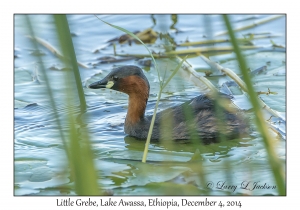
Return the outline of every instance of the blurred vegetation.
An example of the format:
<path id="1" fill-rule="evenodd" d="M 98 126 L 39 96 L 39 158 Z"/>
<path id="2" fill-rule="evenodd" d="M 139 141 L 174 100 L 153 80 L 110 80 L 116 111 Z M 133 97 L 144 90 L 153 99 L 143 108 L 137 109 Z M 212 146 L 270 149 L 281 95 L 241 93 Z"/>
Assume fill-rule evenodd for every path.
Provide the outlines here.
<path id="1" fill-rule="evenodd" d="M 97 183 L 97 173 L 94 166 L 94 157 L 90 147 L 91 147 L 89 140 L 89 133 L 86 127 L 84 130 L 84 122 L 81 122 L 80 115 L 86 111 L 86 105 L 79 71 L 73 44 L 66 15 L 53 15 L 58 37 L 62 51 L 62 57 L 60 57 L 65 64 L 70 69 L 67 73 L 64 80 L 67 85 L 67 88 L 63 90 L 66 96 L 65 102 L 69 108 L 67 118 L 69 125 L 68 135 L 66 137 L 62 132 L 62 127 L 57 111 L 57 106 L 55 103 L 54 94 L 51 89 L 48 76 L 44 66 L 42 58 L 38 56 L 41 66 L 41 70 L 45 78 L 46 87 L 46 91 L 51 103 L 52 110 L 55 114 L 55 119 L 59 129 L 58 130 L 63 141 L 69 164 L 71 176 L 71 180 L 74 180 L 75 186 L 75 191 L 77 195 L 100 195 L 100 189 Z M 81 112 L 79 115 L 72 110 L 72 105 L 77 97 L 80 101 L 80 108 Z M 35 38 L 35 34 L 29 16 L 26 16 L 27 24 L 30 36 Z M 36 42 L 34 42 L 34 48 L 38 50 L 39 48 Z M 80 125 L 82 128 L 79 133 L 76 125 Z"/>
<path id="2" fill-rule="evenodd" d="M 266 122 L 264 118 L 261 110 L 262 108 L 259 103 L 257 96 L 257 94 L 254 89 L 249 73 L 247 70 L 247 66 L 246 61 L 243 56 L 237 41 L 235 37 L 234 32 L 231 26 L 231 24 L 227 15 L 223 15 L 224 21 L 228 30 L 233 47 L 243 76 L 243 78 L 246 84 L 251 103 L 252 104 L 255 117 L 255 121 L 257 126 L 257 128 L 262 136 L 265 146 L 265 148 L 268 154 L 269 161 L 278 189 L 279 195 L 286 195 L 286 187 L 284 174 L 282 165 L 278 158 L 273 144 L 272 143 L 272 138 L 270 135 Z"/>

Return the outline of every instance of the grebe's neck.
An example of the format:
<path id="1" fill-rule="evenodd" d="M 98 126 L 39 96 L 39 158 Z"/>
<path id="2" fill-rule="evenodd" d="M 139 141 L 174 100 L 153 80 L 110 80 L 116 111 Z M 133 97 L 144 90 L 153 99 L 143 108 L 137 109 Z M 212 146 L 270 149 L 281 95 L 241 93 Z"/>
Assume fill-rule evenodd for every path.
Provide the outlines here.
<path id="1" fill-rule="evenodd" d="M 135 76 L 130 76 L 123 80 L 123 85 L 125 85 L 121 87 L 121 90 L 129 95 L 129 99 L 128 110 L 125 122 L 125 126 L 129 126 L 134 125 L 140 121 L 144 118 L 145 111 L 149 95 L 149 86 L 145 80 L 139 77 Z"/>
<path id="2" fill-rule="evenodd" d="M 129 125 L 133 125 L 137 123 L 144 118 L 145 111 L 147 103 L 148 98 L 148 94 L 147 97 L 144 95 L 138 95 L 134 94 L 129 96 L 129 100 L 128 109 L 126 117 L 125 124 Z"/>

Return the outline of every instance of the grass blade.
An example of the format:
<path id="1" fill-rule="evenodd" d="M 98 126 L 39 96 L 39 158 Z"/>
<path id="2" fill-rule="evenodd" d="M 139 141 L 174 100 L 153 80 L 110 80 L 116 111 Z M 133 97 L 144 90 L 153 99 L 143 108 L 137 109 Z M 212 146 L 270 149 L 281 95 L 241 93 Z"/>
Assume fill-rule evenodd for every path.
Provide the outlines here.
<path id="1" fill-rule="evenodd" d="M 184 62 L 187 56 L 186 56 L 177 66 L 173 73 L 172 73 L 163 86 L 161 86 L 158 94 L 158 98 L 155 107 L 151 122 L 147 138 L 143 155 L 142 162 L 145 163 L 147 158 L 148 150 L 150 142 L 153 129 L 156 116 L 158 106 L 161 96 L 161 94 L 163 90 L 169 82 L 178 71 Z"/>
<path id="2" fill-rule="evenodd" d="M 228 30 L 232 44 L 235 50 L 236 56 L 240 66 L 243 77 L 247 87 L 249 96 L 251 101 L 256 118 L 255 118 L 258 129 L 262 136 L 268 156 L 269 161 L 278 189 L 279 195 L 286 195 L 286 188 L 284 174 L 282 170 L 282 165 L 277 156 L 274 147 L 272 143 L 272 137 L 271 137 L 266 124 L 263 117 L 259 103 L 257 99 L 257 95 L 252 84 L 251 79 L 247 71 L 246 61 L 243 56 L 240 49 L 239 50 L 238 42 L 236 41 L 234 32 L 231 26 L 231 24 L 227 15 L 223 15 L 223 18 Z"/>
<path id="3" fill-rule="evenodd" d="M 71 111 L 72 109 L 70 108 L 68 116 L 67 116 L 70 127 L 68 131 L 68 135 L 70 144 L 70 148 L 69 153 L 71 158 L 69 163 L 73 173 L 75 182 L 75 190 L 78 195 L 98 195 L 100 194 L 97 182 L 97 174 L 94 165 L 93 158 L 87 129 L 81 121 L 80 116 Z M 54 15 L 54 20 L 63 54 L 64 59 L 63 60 L 67 66 L 71 66 L 72 72 L 66 72 L 65 82 L 68 84 L 66 90 L 66 102 L 68 107 L 72 106 L 72 99 L 79 96 L 80 102 L 81 113 L 86 112 L 86 104 L 83 91 L 80 74 L 77 64 L 76 56 L 72 40 L 66 15 Z M 77 127 L 79 123 L 80 128 L 81 128 L 79 133 Z M 72 73 L 75 79 L 75 84 L 72 77 Z M 77 88 L 77 94 L 73 91 Z"/>

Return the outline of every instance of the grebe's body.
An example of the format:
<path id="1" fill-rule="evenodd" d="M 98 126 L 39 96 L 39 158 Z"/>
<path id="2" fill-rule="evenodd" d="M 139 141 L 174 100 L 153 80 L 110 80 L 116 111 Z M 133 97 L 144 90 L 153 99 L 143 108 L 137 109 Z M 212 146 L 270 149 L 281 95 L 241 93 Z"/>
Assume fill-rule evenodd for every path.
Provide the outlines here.
<path id="1" fill-rule="evenodd" d="M 220 112 L 216 112 L 216 100 L 207 95 L 201 95 L 180 105 L 169 108 L 157 114 L 153 130 L 151 140 L 157 140 L 166 138 L 176 140 L 187 140 L 196 138 L 201 139 L 204 143 L 208 143 L 217 141 L 220 133 L 230 139 L 238 137 L 247 132 L 248 127 L 244 119 L 239 111 L 230 112 L 224 109 Z M 140 139 L 146 139 L 148 134 L 152 116 L 145 116 L 145 111 L 149 95 L 150 86 L 148 81 L 141 68 L 131 65 L 114 68 L 106 77 L 99 81 L 89 85 L 89 88 L 95 89 L 102 88 L 108 88 L 125 93 L 129 95 L 129 104 L 124 126 L 125 133 Z M 230 98 L 228 95 L 220 94 L 222 103 L 230 103 Z"/>

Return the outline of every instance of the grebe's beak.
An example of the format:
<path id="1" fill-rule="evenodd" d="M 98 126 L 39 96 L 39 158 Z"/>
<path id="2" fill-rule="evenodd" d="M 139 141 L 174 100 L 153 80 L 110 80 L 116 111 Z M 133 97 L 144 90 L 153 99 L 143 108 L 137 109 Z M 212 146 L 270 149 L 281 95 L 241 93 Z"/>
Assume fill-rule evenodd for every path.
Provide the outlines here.
<path id="1" fill-rule="evenodd" d="M 93 83 L 88 86 L 88 87 L 92 89 L 107 88 L 111 88 L 114 84 L 114 82 L 113 81 L 109 81 L 105 78 L 101 80 Z"/>

